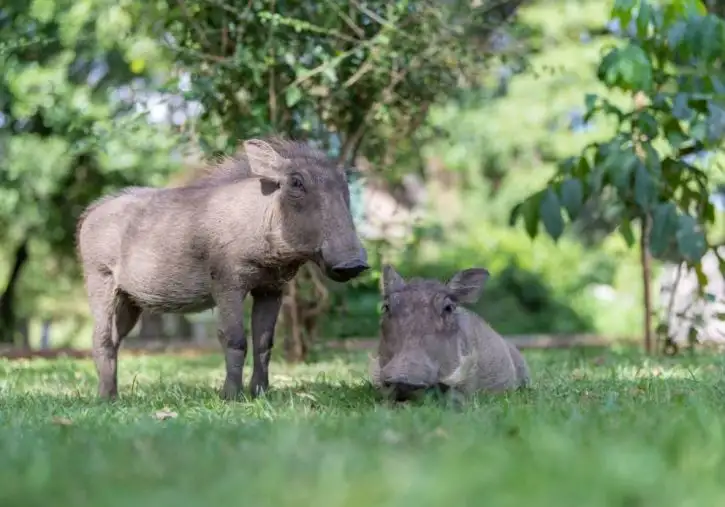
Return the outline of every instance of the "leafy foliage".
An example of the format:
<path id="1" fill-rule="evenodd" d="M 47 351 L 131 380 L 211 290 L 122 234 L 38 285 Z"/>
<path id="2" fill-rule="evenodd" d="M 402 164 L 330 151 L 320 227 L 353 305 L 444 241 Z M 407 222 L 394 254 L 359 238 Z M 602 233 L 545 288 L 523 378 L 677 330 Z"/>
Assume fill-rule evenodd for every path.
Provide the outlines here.
<path id="1" fill-rule="evenodd" d="M 619 230 L 629 245 L 635 241 L 630 222 L 651 216 L 652 224 L 648 238 L 652 254 L 660 257 L 667 253 L 696 265 L 708 248 L 705 226 L 714 221 L 715 210 L 709 199 L 712 173 L 686 158 L 690 154 L 721 149 L 725 134 L 725 77 L 720 60 L 725 48 L 725 23 L 715 15 L 707 13 L 698 1 L 676 1 L 662 8 L 647 1 L 618 1 L 614 4 L 612 15 L 623 26 L 634 23 L 634 33 L 625 43 L 610 49 L 603 57 L 597 70 L 598 79 L 608 87 L 637 95 L 638 103 L 630 110 L 624 110 L 605 98 L 591 94 L 586 97 L 586 119 L 609 114 L 617 120 L 617 131 L 610 140 L 589 144 L 580 155 L 565 159 L 546 187 L 515 206 L 511 213 L 512 224 L 523 218 L 529 236 L 536 237 L 539 223 L 552 238 L 557 239 L 564 233 L 559 210 L 565 209 L 571 221 L 578 219 L 583 203 L 610 190 L 622 205 Z"/>
<path id="2" fill-rule="evenodd" d="M 36 271 L 43 277 L 73 272 L 73 243 L 75 221 L 83 207 L 102 193 L 133 184 L 159 183 L 171 167 L 169 153 L 173 140 L 171 131 L 148 124 L 140 114 L 133 114 L 133 96 L 141 92 L 153 75 L 148 72 L 147 62 L 154 61 L 157 74 L 164 71 L 157 43 L 149 36 L 142 3 L 119 4 L 104 0 L 38 0 L 31 2 L 12 1 L 4 3 L 0 12 L 0 99 L 0 239 L 6 244 L 31 245 L 30 263 L 33 249 L 52 254 L 42 260 L 43 266 Z M 17 288 L 8 286 L 2 305 L 9 305 Z M 0 341 L 9 339 L 9 334 L 0 332 Z M 123 90 L 131 99 L 123 100 Z"/>
<path id="3" fill-rule="evenodd" d="M 245 5 L 199 0 L 176 5 L 164 16 L 181 64 L 195 76 L 188 97 L 198 100 L 204 106 L 198 137 L 209 152 L 232 150 L 238 139 L 272 131 L 318 140 L 344 161 L 364 154 L 388 176 L 397 151 L 409 147 L 410 136 L 425 134 L 424 124 L 430 104 L 451 94 L 462 84 L 474 81 L 488 52 L 491 30 L 509 17 L 523 0 L 487 1 L 474 8 L 467 2 L 411 2 L 407 0 L 363 2 L 354 1 L 332 2 L 253 0 Z"/>

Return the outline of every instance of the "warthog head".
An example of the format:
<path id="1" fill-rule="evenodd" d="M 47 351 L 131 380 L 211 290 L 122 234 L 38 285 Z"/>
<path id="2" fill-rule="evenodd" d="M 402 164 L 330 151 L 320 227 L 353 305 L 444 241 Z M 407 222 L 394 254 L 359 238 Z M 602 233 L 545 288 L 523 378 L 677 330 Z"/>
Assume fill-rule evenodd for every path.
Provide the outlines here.
<path id="1" fill-rule="evenodd" d="M 335 281 L 344 282 L 356 277 L 369 268 L 367 261 L 367 254 L 357 235 L 351 214 L 349 189 L 343 169 L 323 153 L 302 144 L 279 140 L 264 141 L 255 139 L 243 143 L 251 172 L 262 178 L 263 194 L 274 194 L 275 202 L 271 218 L 271 231 L 268 235 L 268 240 L 278 251 L 295 253 L 307 252 L 328 277 Z"/>
<path id="2" fill-rule="evenodd" d="M 473 303 L 479 298 L 482 287 L 488 276 L 488 271 L 479 267 L 459 271 L 445 284 L 429 279 L 412 279 L 406 283 L 392 266 L 386 265 L 383 271 L 383 302 L 378 353 L 372 360 L 370 372 L 373 384 L 398 400 L 406 400 L 430 388 L 454 388 L 466 381 L 477 360 L 465 336 L 465 321 L 458 307 L 458 303 Z"/>

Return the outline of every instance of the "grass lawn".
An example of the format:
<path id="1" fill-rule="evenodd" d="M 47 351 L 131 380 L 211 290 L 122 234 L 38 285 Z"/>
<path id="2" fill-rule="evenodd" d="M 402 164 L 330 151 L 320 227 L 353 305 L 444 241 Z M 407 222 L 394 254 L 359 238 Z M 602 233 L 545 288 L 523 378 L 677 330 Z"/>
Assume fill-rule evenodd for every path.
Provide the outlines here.
<path id="1" fill-rule="evenodd" d="M 121 358 L 121 400 L 111 407 L 95 400 L 96 377 L 90 361 L 0 361 L 0 506 L 134 506 L 175 507 L 216 505 L 255 506 L 447 507 L 512 506 L 725 506 L 725 358 L 715 355 L 651 361 L 631 353 L 567 351 L 527 353 L 536 383 L 531 391 L 475 400 L 460 411 L 430 401 L 396 408 L 379 400 L 366 382 L 364 353 L 296 367 L 273 363 L 272 382 L 277 389 L 262 401 L 230 403 L 219 401 L 215 389 L 222 382 L 222 354 L 191 358 L 155 356 Z M 160 421 L 155 414 L 166 408 L 178 416 Z"/>

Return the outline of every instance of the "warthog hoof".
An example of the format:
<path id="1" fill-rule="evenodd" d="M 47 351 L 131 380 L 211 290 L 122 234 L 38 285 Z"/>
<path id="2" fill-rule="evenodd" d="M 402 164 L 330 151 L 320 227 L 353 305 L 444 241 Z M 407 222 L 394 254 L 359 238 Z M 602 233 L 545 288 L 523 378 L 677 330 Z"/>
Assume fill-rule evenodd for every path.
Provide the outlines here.
<path id="1" fill-rule="evenodd" d="M 241 386 L 234 385 L 226 381 L 220 393 L 221 399 L 229 401 L 235 401 L 243 398 L 243 394 Z"/>
<path id="2" fill-rule="evenodd" d="M 254 399 L 265 396 L 269 389 L 269 386 L 262 383 L 256 383 L 253 381 L 250 386 L 250 394 L 253 400 Z"/>

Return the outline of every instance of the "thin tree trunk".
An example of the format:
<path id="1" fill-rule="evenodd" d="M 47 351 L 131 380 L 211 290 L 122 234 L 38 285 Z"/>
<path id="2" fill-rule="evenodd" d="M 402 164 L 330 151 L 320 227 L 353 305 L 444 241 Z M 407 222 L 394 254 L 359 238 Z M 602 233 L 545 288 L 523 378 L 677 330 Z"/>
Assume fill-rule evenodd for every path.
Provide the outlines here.
<path id="1" fill-rule="evenodd" d="M 18 283 L 21 272 L 28 259 L 28 240 L 26 237 L 16 249 L 14 263 L 4 291 L 0 298 L 0 343 L 14 343 L 16 319 L 15 310 L 15 300 Z"/>
<path id="2" fill-rule="evenodd" d="M 646 213 L 642 218 L 641 224 L 640 251 L 640 259 L 642 271 L 643 292 L 644 306 L 644 346 L 645 352 L 649 355 L 652 351 L 652 312 L 651 289 L 651 256 L 649 250 L 650 217 Z"/>

